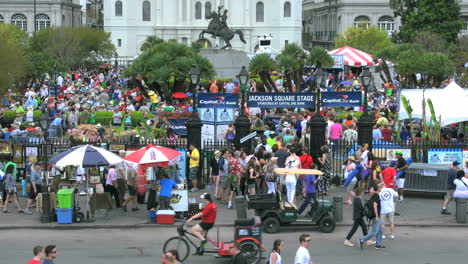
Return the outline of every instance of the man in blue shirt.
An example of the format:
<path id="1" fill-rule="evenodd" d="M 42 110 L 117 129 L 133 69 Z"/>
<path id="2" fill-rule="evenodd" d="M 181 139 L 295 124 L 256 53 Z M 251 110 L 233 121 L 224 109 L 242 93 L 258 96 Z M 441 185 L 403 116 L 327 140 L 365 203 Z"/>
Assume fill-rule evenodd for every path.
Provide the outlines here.
<path id="1" fill-rule="evenodd" d="M 456 175 L 459 169 L 459 167 L 460 163 L 458 161 L 454 161 L 452 164 L 452 168 L 450 168 L 448 172 L 447 185 L 447 193 L 444 201 L 442 207 L 441 214 L 449 215 L 451 214 L 447 209 L 447 207 L 450 201 L 453 200 L 456 187 L 454 183 L 455 178 L 456 180 Z"/>
<path id="2" fill-rule="evenodd" d="M 170 205 L 171 196 L 172 190 L 173 189 L 177 188 L 177 184 L 171 179 L 170 180 L 169 175 L 165 174 L 164 174 L 162 179 L 161 179 L 159 183 L 161 188 L 160 190 L 159 197 L 159 201 L 160 205 L 159 206 L 160 210 L 165 210 L 169 209 Z"/>
<path id="3" fill-rule="evenodd" d="M 31 171 L 30 178 L 30 182 L 31 186 L 28 195 L 29 193 L 29 199 L 28 199 L 24 213 L 27 214 L 31 215 L 32 213 L 29 209 L 32 203 L 35 199 L 38 194 L 42 192 L 42 183 L 41 168 L 40 164 L 36 163 Z"/>
<path id="4" fill-rule="evenodd" d="M 305 199 L 302 204 L 298 210 L 298 216 L 305 210 L 310 203 L 312 199 L 316 200 L 316 190 L 315 185 L 320 178 L 320 176 L 319 175 L 316 179 L 315 175 L 305 175 L 304 178 L 304 187 Z M 316 169 L 316 165 L 312 163 L 311 168 L 312 169 Z"/>

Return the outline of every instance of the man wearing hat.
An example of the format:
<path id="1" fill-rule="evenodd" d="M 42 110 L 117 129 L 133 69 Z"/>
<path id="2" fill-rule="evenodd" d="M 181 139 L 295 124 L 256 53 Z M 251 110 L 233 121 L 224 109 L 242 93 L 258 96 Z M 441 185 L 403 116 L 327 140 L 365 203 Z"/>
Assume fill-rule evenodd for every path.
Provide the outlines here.
<path id="1" fill-rule="evenodd" d="M 200 196 L 205 204 L 205 206 L 201 212 L 189 218 L 186 222 L 190 222 L 195 219 L 201 218 L 201 223 L 194 225 L 191 229 L 192 234 L 201 240 L 200 246 L 197 250 L 197 254 L 203 254 L 203 249 L 207 242 L 205 236 L 208 230 L 212 228 L 215 222 L 217 213 L 217 206 L 213 201 L 209 193 L 205 193 Z"/>
<path id="2" fill-rule="evenodd" d="M 454 181 L 456 178 L 457 172 L 459 171 L 459 167 L 460 163 L 457 161 L 453 161 L 452 166 L 449 170 L 448 172 L 447 185 L 447 193 L 444 201 L 442 205 L 442 207 L 441 214 L 448 215 L 452 214 L 447 210 L 447 207 L 450 201 L 453 200 L 456 187 L 455 183 L 454 185 Z"/>
<path id="3" fill-rule="evenodd" d="M 397 159 L 396 172 L 403 171 L 403 172 L 400 177 L 396 180 L 396 183 L 398 190 L 400 198 L 399 197 L 400 201 L 403 201 L 404 188 L 405 178 L 405 174 L 404 170 L 408 168 L 408 165 L 406 161 L 403 157 L 403 153 L 399 150 L 398 149 L 395 153 L 395 155 Z"/>
<path id="4" fill-rule="evenodd" d="M 276 143 L 276 135 L 274 131 L 270 131 L 269 133 L 269 137 L 267 139 L 267 144 L 272 148 Z"/>
<path id="5" fill-rule="evenodd" d="M 158 99 L 158 95 L 153 91 L 149 91 L 148 94 L 150 98 L 151 102 L 151 104 L 150 111 L 153 112 L 158 105 L 159 101 Z"/>

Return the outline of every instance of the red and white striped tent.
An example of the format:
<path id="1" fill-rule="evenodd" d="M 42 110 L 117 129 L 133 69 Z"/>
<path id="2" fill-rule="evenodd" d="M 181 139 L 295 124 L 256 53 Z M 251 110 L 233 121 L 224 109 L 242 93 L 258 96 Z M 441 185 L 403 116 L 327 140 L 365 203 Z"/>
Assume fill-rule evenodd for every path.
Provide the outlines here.
<path id="1" fill-rule="evenodd" d="M 330 51 L 329 54 L 334 55 L 343 55 L 344 61 L 345 66 L 357 67 L 366 66 L 373 66 L 374 64 L 373 60 L 373 56 L 369 54 L 354 48 L 347 46 L 346 46 Z"/>

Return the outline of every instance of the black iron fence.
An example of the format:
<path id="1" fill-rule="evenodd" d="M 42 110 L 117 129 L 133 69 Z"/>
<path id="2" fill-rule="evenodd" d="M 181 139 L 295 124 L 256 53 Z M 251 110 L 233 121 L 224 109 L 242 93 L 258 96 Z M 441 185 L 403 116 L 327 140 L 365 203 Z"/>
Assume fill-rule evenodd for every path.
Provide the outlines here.
<path id="1" fill-rule="evenodd" d="M 412 142 L 408 141 L 394 142 L 373 142 L 371 151 L 375 158 L 380 161 L 389 161 L 395 159 L 395 153 L 398 149 L 403 152 L 405 158 L 411 157 L 414 163 L 418 163 L 449 164 L 463 156 L 463 151 L 464 149 L 468 151 L 468 144 L 465 142 L 450 142 L 445 144 L 420 141 Z M 337 144 L 330 143 L 330 148 L 332 155 L 332 171 L 333 175 L 343 176 L 344 172 L 344 164 L 346 163 L 349 156 L 354 155 L 358 148 L 358 142 L 346 142 L 342 141 Z M 445 159 L 453 158 L 451 160 L 434 160 L 434 157 L 430 154 L 445 153 L 451 153 L 451 155 L 446 155 Z M 460 163 L 462 163 L 463 158 L 461 158 Z"/>

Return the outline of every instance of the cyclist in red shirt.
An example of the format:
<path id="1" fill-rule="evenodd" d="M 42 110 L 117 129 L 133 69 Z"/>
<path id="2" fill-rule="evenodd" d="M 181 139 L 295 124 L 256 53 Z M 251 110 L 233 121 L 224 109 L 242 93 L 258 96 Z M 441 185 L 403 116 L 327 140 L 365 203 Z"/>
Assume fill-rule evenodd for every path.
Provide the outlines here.
<path id="1" fill-rule="evenodd" d="M 200 196 L 200 198 L 204 199 L 205 206 L 201 212 L 191 217 L 186 221 L 187 223 L 195 219 L 201 218 L 201 222 L 193 226 L 190 231 L 196 237 L 201 240 L 200 248 L 197 248 L 197 254 L 201 254 L 202 251 L 207 242 L 206 237 L 208 230 L 212 228 L 216 219 L 217 207 L 213 201 L 209 193 L 205 193 Z"/>

